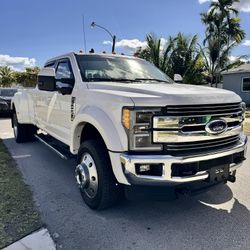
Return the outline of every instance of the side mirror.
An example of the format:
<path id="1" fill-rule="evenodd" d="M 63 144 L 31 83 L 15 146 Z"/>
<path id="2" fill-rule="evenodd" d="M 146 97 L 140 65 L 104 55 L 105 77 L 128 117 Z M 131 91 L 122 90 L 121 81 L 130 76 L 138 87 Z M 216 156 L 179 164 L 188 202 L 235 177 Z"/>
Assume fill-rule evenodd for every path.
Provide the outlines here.
<path id="1" fill-rule="evenodd" d="M 59 82 L 72 85 L 73 86 L 75 82 L 76 81 L 72 78 L 62 78 L 60 79 L 56 79 L 57 82 Z"/>
<path id="2" fill-rule="evenodd" d="M 179 74 L 174 74 L 174 81 L 177 83 L 182 83 L 183 81 L 183 77 Z"/>
<path id="3" fill-rule="evenodd" d="M 59 93 L 61 93 L 63 95 L 68 95 L 72 93 L 73 88 L 75 81 L 74 79 L 70 78 L 63 78 L 59 79 L 56 79 L 56 87 Z"/>
<path id="4" fill-rule="evenodd" d="M 39 73 L 38 76 L 38 89 L 41 90 L 50 91 L 54 91 L 56 90 L 55 73 L 55 69 L 53 68 L 42 68 Z"/>
<path id="5" fill-rule="evenodd" d="M 67 95 L 71 94 L 73 89 L 73 85 L 66 83 L 57 82 L 57 88 L 58 92 L 62 94 L 63 95 Z"/>

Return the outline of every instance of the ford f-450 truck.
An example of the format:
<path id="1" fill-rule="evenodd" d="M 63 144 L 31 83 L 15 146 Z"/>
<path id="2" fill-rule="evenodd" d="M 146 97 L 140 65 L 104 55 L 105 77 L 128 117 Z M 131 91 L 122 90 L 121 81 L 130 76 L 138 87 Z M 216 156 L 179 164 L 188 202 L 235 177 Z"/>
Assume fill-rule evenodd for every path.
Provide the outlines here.
<path id="1" fill-rule="evenodd" d="M 146 61 L 138 58 L 120 55 L 70 53 L 50 59 L 40 71 L 36 88 L 17 92 L 12 101 L 13 118 L 12 123 L 16 142 L 20 143 L 31 140 L 35 137 L 41 138 L 48 136 L 63 144 L 71 154 L 77 156 L 75 175 L 83 199 L 87 205 L 93 209 L 101 209 L 112 205 L 118 199 L 124 188 L 134 187 L 185 187 L 192 183 L 214 184 L 229 181 L 234 182 L 236 169 L 240 167 L 245 159 L 247 138 L 243 133 L 243 126 L 245 106 L 240 97 L 232 92 L 220 89 L 176 83 L 153 65 Z"/>

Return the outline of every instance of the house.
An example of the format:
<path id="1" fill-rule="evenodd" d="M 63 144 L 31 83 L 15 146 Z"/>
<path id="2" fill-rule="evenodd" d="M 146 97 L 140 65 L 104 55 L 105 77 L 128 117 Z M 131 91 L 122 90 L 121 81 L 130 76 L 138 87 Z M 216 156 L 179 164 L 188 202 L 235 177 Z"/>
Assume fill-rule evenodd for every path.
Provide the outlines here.
<path id="1" fill-rule="evenodd" d="M 229 90 L 233 91 L 238 94 L 247 105 L 250 106 L 250 64 L 244 64 L 238 67 L 222 73 L 223 77 L 223 88 Z"/>

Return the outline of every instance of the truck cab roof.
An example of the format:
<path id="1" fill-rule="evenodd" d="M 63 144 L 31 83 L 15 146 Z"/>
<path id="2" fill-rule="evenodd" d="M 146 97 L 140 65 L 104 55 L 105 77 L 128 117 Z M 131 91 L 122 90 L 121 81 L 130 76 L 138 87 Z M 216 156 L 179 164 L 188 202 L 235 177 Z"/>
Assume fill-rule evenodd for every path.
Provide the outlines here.
<path id="1" fill-rule="evenodd" d="M 45 65 L 57 60 L 61 59 L 62 58 L 70 58 L 76 56 L 74 55 L 81 56 L 97 56 L 106 57 L 123 58 L 128 58 L 133 59 L 144 60 L 142 59 L 137 57 L 125 55 L 118 54 L 106 53 L 90 53 L 72 52 L 68 52 L 70 53 L 63 54 L 52 58 L 47 61 L 46 61 Z"/>

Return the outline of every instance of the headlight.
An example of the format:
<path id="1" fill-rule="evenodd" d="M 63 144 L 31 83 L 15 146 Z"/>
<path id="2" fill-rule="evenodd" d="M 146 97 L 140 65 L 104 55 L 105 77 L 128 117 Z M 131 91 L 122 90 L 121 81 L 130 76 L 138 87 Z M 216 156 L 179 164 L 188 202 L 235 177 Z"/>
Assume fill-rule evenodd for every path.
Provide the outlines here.
<path id="1" fill-rule="evenodd" d="M 138 108 L 134 109 L 130 108 L 123 108 L 122 113 L 122 123 L 127 132 L 129 144 L 129 149 L 134 151 L 151 150 L 151 151 L 155 150 L 157 151 L 162 150 L 162 145 L 160 144 L 153 144 L 152 141 L 152 130 L 153 116 L 156 114 L 160 114 L 161 110 L 160 108 Z"/>

